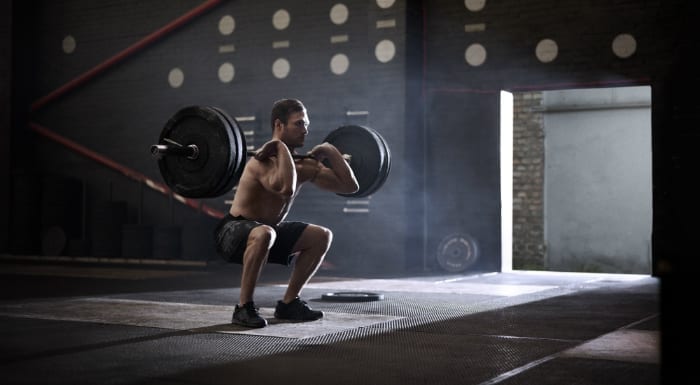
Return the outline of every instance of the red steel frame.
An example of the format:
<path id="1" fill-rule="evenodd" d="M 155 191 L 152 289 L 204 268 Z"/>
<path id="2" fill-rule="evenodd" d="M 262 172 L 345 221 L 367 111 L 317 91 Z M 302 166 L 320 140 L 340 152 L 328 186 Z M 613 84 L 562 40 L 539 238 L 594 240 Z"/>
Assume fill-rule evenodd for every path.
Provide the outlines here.
<path id="1" fill-rule="evenodd" d="M 94 67 L 76 77 L 33 103 L 30 108 L 31 113 L 36 111 L 54 100 L 75 89 L 137 52 L 142 50 L 198 16 L 220 4 L 224 0 L 208 0 L 123 50 Z M 29 128 L 35 132 L 103 165 L 113 169 L 130 178 L 145 184 L 149 187 L 167 196 L 171 196 L 182 203 L 215 218 L 223 218 L 224 213 L 193 199 L 183 197 L 175 193 L 164 184 L 154 181 L 143 174 L 118 163 L 111 159 L 54 132 L 45 127 L 34 122 L 29 122 Z"/>

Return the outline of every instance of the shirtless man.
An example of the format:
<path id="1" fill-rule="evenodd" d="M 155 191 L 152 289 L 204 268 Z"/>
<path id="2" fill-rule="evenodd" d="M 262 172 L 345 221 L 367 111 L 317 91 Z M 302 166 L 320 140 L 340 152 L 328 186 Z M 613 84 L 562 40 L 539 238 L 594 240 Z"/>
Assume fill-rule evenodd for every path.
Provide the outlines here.
<path id="1" fill-rule="evenodd" d="M 242 264 L 240 296 L 232 317 L 232 323 L 248 327 L 264 327 L 268 322 L 260 316 L 253 300 L 256 284 L 265 263 L 294 264 L 283 300 L 278 301 L 274 314 L 276 318 L 303 321 L 317 320 L 323 317 L 323 312 L 311 309 L 299 296 L 304 286 L 319 268 L 332 242 L 332 232 L 325 227 L 301 222 L 284 221 L 301 186 L 306 182 L 311 182 L 320 188 L 334 193 L 351 193 L 357 191 L 359 187 L 353 172 L 339 151 L 328 142 L 313 147 L 309 153 L 313 158 L 293 159 L 295 149 L 303 146 L 308 130 L 309 121 L 305 107 L 298 99 L 284 99 L 274 103 L 271 115 L 272 139 L 261 146 L 253 157 L 247 161 L 229 212 L 217 227 L 215 234 L 218 252 L 230 262 Z M 324 159 L 330 167 L 324 166 Z"/>

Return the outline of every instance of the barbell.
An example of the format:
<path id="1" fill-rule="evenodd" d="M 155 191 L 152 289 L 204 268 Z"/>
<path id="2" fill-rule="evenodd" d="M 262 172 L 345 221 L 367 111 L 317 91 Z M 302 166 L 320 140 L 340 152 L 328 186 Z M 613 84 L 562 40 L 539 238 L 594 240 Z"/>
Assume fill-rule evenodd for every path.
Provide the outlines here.
<path id="1" fill-rule="evenodd" d="M 237 185 L 249 156 L 255 155 L 254 151 L 247 150 L 245 135 L 236 120 L 221 109 L 213 106 L 188 106 L 177 111 L 166 123 L 160 134 L 158 142 L 150 147 L 151 155 L 157 159 L 159 170 L 165 182 L 175 193 L 188 198 L 210 198 L 224 195 Z M 348 194 L 338 193 L 337 195 L 348 197 L 366 197 L 377 191 L 387 179 L 391 166 L 391 153 L 384 138 L 375 130 L 365 126 L 353 125 L 344 125 L 330 132 L 324 140 L 334 146 L 341 152 L 356 176 L 359 186 L 358 191 Z M 293 158 L 308 158 L 312 155 L 294 154 Z"/>

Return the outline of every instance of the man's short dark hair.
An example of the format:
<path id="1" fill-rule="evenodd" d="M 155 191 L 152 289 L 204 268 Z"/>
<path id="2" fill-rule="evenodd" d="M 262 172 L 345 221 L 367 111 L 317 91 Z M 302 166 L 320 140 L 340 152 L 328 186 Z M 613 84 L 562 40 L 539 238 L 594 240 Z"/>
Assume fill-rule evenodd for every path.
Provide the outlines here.
<path id="1" fill-rule="evenodd" d="M 292 113 L 304 111 L 305 107 L 302 102 L 296 99 L 282 99 L 275 102 L 272 109 L 271 116 L 271 126 L 274 131 L 275 122 L 278 118 L 282 123 L 287 124 L 288 118 Z"/>

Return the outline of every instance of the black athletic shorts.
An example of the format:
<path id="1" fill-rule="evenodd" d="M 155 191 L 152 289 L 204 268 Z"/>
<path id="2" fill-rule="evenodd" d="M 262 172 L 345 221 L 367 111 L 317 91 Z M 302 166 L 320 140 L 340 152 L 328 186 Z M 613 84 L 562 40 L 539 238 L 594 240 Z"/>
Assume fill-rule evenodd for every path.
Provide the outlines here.
<path id="1" fill-rule="evenodd" d="M 226 261 L 241 264 L 246 247 L 248 236 L 251 230 L 256 227 L 262 225 L 260 222 L 249 220 L 241 216 L 235 217 L 228 212 L 215 228 L 214 235 L 218 254 L 223 257 Z M 276 232 L 277 236 L 268 256 L 268 263 L 273 263 L 286 265 L 290 264 L 294 256 L 294 252 L 293 247 L 308 224 L 303 222 L 291 222 L 282 222 L 276 226 L 272 226 Z"/>

